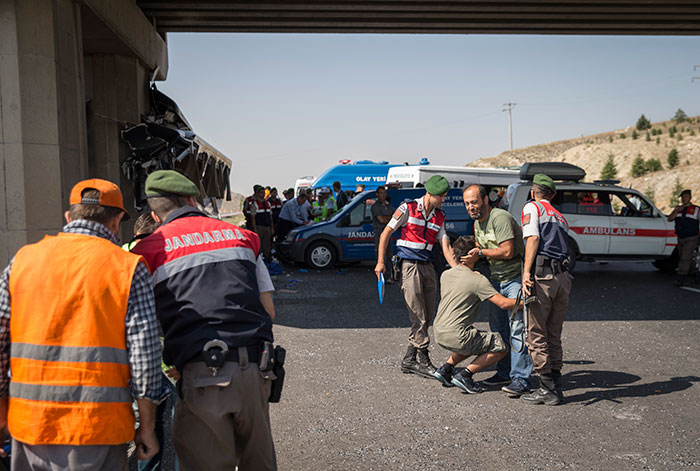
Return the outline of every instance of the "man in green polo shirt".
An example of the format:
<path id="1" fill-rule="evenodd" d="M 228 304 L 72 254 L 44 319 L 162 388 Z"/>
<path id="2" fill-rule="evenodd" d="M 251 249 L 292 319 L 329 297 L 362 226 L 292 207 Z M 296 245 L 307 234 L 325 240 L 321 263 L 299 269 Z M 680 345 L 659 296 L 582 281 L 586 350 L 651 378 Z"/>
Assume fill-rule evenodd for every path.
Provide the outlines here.
<path id="1" fill-rule="evenodd" d="M 473 185 L 466 188 L 463 194 L 464 203 L 469 214 L 474 220 L 474 233 L 477 245 L 470 253 L 487 259 L 491 273 L 490 280 L 495 290 L 507 298 L 516 298 L 518 291 L 522 288 L 521 264 L 524 253 L 524 246 L 522 240 L 522 231 L 517 221 L 507 211 L 497 208 L 491 208 L 485 188 L 480 185 Z M 482 382 L 487 385 L 503 385 L 502 390 L 511 396 L 516 397 L 529 392 L 532 363 L 524 344 L 520 352 L 511 349 L 510 354 L 498 362 L 496 374 Z M 507 345 L 515 338 L 516 345 L 520 346 L 524 325 L 521 311 L 511 324 L 509 312 L 495 305 L 491 305 L 489 312 L 489 323 L 491 331 L 500 333 Z"/>

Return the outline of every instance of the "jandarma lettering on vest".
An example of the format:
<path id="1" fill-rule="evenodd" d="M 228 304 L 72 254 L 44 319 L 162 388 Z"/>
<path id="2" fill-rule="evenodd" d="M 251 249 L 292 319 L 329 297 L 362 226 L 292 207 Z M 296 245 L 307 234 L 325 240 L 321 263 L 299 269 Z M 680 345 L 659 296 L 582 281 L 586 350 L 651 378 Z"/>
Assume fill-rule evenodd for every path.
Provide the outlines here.
<path id="1" fill-rule="evenodd" d="M 222 230 L 212 230 L 211 233 L 206 231 L 184 234 L 165 239 L 165 252 L 170 252 L 173 250 L 189 246 L 195 246 L 231 240 L 246 240 L 246 238 L 240 230 L 224 229 Z"/>

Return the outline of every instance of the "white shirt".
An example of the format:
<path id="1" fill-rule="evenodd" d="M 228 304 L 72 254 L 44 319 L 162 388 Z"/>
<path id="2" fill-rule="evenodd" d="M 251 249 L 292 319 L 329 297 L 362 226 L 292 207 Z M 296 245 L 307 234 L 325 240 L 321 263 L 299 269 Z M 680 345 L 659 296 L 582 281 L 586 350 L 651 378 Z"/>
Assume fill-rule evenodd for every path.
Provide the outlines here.
<path id="1" fill-rule="evenodd" d="M 523 234 L 524 239 L 531 236 L 540 236 L 539 225 L 539 212 L 537 207 L 533 201 L 529 202 L 523 207 L 521 219 Z M 549 200 L 541 200 L 541 201 L 549 203 Z"/>
<path id="2" fill-rule="evenodd" d="M 260 293 L 267 292 L 271 292 L 275 290 L 274 286 L 271 279 L 269 272 L 265 264 L 261 253 L 257 258 L 256 267 L 256 277 L 258 285 L 258 290 Z"/>

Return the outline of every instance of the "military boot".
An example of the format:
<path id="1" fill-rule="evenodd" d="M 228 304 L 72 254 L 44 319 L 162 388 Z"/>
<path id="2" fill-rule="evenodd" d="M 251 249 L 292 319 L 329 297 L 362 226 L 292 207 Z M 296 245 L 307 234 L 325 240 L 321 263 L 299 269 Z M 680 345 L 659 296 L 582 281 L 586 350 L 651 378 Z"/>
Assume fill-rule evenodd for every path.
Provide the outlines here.
<path id="1" fill-rule="evenodd" d="M 540 387 L 532 393 L 525 395 L 523 395 L 519 398 L 524 402 L 530 404 L 534 404 L 557 405 L 561 403 L 559 396 L 555 392 L 555 385 L 553 376 L 551 375 L 540 375 Z"/>
<path id="2" fill-rule="evenodd" d="M 561 370 L 553 370 L 551 372 L 554 382 L 554 391 L 558 398 L 559 398 L 560 402 L 564 402 L 563 389 L 563 383 L 562 379 Z"/>
<path id="3" fill-rule="evenodd" d="M 417 356 L 417 361 L 420 372 L 419 370 L 418 374 L 428 377 L 434 378 L 433 374 L 435 373 L 436 367 L 432 363 L 429 356 L 429 352 L 427 347 L 422 349 L 418 349 Z"/>
<path id="4" fill-rule="evenodd" d="M 401 371 L 406 374 L 413 373 L 418 369 L 418 365 L 416 361 L 417 348 L 413 346 L 409 346 L 405 355 L 401 363 Z"/>

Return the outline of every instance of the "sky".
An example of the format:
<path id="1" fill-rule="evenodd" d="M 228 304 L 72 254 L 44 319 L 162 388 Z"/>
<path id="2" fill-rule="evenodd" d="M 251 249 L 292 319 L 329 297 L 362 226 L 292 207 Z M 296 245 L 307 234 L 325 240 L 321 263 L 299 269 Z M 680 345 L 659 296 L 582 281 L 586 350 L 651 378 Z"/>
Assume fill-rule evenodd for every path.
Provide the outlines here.
<path id="1" fill-rule="evenodd" d="M 508 115 L 502 104 L 513 101 L 513 147 L 518 148 L 633 126 L 642 112 L 652 121 L 669 120 L 680 107 L 690 116 L 700 114 L 700 80 L 693 82 L 694 65 L 700 64 L 700 37 L 677 37 L 406 35 L 231 34 L 168 34 L 169 68 L 167 81 L 157 83 L 158 88 L 176 101 L 196 133 L 234 161 L 231 176 L 232 191 L 249 195 L 254 184 L 275 186 L 282 191 L 304 175 L 317 176 L 343 159 L 417 163 L 424 156 L 437 165 L 464 165 L 476 159 L 495 156 L 509 148 Z"/>

